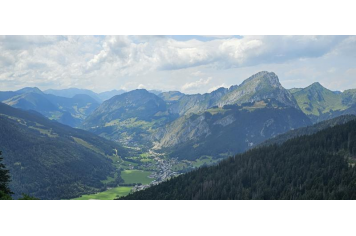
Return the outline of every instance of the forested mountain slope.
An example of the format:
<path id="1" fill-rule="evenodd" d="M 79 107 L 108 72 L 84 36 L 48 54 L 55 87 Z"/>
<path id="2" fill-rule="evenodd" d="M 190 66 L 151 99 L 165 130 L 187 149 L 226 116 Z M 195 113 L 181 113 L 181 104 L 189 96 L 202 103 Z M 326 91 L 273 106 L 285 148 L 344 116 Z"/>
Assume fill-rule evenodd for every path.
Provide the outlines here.
<path id="1" fill-rule="evenodd" d="M 129 195 L 122 199 L 356 199 L 356 170 L 355 166 L 356 152 L 356 121 L 351 121 L 345 124 L 326 129 L 310 136 L 304 136 L 292 139 L 279 146 L 273 145 L 254 149 L 227 159 L 215 166 L 205 167 L 177 177 L 156 186 Z"/>
<path id="2" fill-rule="evenodd" d="M 320 122 L 311 126 L 304 127 L 293 130 L 287 132 L 270 139 L 267 140 L 259 145 L 260 146 L 266 146 L 274 144 L 281 144 L 285 142 L 290 139 L 301 136 L 306 135 L 311 135 L 316 133 L 322 130 L 339 125 L 344 124 L 352 120 L 356 119 L 356 115 L 344 115 L 342 116 L 336 117 L 336 118 Z"/>
<path id="3" fill-rule="evenodd" d="M 72 198 L 85 194 L 105 189 L 106 187 L 101 181 L 105 179 L 116 171 L 110 158 L 117 153 L 121 156 L 127 156 L 127 151 L 116 143 L 107 140 L 85 131 L 73 128 L 48 119 L 34 112 L 28 112 L 13 108 L 7 105 L 0 103 L 0 149 L 3 153 L 5 163 L 10 172 L 12 180 L 10 186 L 11 190 L 15 193 L 14 198 L 18 197 L 22 192 L 43 199 L 53 199 Z M 116 180 L 120 183 L 120 177 Z"/>

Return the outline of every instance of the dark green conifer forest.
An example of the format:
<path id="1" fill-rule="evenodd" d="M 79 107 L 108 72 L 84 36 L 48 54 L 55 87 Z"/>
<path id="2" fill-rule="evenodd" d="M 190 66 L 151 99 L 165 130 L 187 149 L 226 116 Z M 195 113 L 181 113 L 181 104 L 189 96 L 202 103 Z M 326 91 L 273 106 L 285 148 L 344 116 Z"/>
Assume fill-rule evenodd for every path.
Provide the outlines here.
<path id="1" fill-rule="evenodd" d="M 9 170 L 5 168 L 7 167 L 2 163 L 3 160 L 2 153 L 0 150 L 0 200 L 12 200 L 12 196 L 10 196 L 14 193 L 10 190 L 9 185 L 9 184 L 11 180 L 9 172 Z M 22 197 L 19 198 L 19 200 L 38 200 L 38 198 L 33 197 L 27 194 L 22 194 Z"/>
<path id="2" fill-rule="evenodd" d="M 0 150 L 0 200 L 9 200 L 11 199 L 11 195 L 12 193 L 9 187 L 10 178 L 9 171 L 9 169 L 8 171 L 3 163 L 3 160 L 2 153 Z"/>
<path id="3" fill-rule="evenodd" d="M 343 125 L 339 125 L 319 132 L 313 135 L 294 138 L 280 145 L 276 144 L 264 147 L 256 148 L 246 152 L 227 159 L 214 166 L 204 167 L 186 174 L 179 176 L 154 187 L 128 195 L 122 199 L 272 199 L 311 199 L 356 199 L 356 170 L 355 166 L 356 152 L 356 121 L 351 121 Z"/>

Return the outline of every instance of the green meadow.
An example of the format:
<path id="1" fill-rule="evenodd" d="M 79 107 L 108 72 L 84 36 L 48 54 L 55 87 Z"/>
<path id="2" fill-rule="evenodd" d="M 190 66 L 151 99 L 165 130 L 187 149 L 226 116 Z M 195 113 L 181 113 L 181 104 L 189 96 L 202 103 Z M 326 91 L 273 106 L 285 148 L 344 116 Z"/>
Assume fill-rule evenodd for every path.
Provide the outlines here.
<path id="1" fill-rule="evenodd" d="M 119 186 L 99 193 L 93 194 L 84 195 L 78 198 L 73 199 L 75 200 L 112 200 L 122 196 L 125 196 L 129 194 L 132 188 L 132 186 Z M 121 172 L 121 176 L 124 181 L 125 184 L 133 184 L 135 183 L 148 184 L 154 180 L 150 178 L 147 177 L 153 172 L 148 171 L 134 170 L 125 170 Z"/>
<path id="2" fill-rule="evenodd" d="M 132 187 L 127 187 L 125 186 L 121 187 L 122 186 L 118 187 L 106 190 L 106 191 L 94 194 L 84 195 L 78 198 L 73 199 L 75 200 L 111 200 L 115 199 L 119 197 L 128 195 L 130 192 Z"/>
<path id="3" fill-rule="evenodd" d="M 131 184 L 135 183 L 148 184 L 154 180 L 148 177 L 152 172 L 148 171 L 136 170 L 125 170 L 121 172 L 121 176 L 124 181 L 125 184 Z"/>

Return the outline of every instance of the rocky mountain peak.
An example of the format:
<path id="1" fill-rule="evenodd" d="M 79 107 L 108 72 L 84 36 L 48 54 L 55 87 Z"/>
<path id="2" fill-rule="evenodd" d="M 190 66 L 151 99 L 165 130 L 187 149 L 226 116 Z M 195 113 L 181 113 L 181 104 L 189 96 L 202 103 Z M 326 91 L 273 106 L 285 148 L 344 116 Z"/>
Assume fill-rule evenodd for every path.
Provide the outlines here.
<path id="1" fill-rule="evenodd" d="M 241 85 L 232 87 L 230 88 L 228 93 L 219 101 L 218 106 L 223 106 L 229 104 L 243 104 L 243 103 L 259 101 L 266 99 L 275 99 L 283 104 L 297 108 L 297 104 L 291 93 L 284 88 L 280 83 L 277 75 L 272 72 L 262 71 L 253 75 L 244 81 Z"/>
<path id="2" fill-rule="evenodd" d="M 250 84 L 259 84 L 263 83 L 263 84 L 272 86 L 273 87 L 281 87 L 278 76 L 273 72 L 262 71 L 253 75 L 244 81 L 241 85 L 242 86 Z"/>

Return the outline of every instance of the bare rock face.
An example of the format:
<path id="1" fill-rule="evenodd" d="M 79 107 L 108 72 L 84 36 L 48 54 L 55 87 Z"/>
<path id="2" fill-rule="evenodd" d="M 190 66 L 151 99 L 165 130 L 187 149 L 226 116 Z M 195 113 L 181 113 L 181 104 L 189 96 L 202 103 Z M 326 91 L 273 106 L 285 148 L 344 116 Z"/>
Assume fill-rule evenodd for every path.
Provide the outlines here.
<path id="1" fill-rule="evenodd" d="M 294 98 L 290 92 L 282 87 L 276 74 L 271 72 L 262 71 L 252 76 L 244 81 L 241 85 L 232 87 L 231 92 L 227 93 L 224 97 L 221 98 L 217 105 L 221 107 L 225 105 L 236 104 L 243 104 L 243 103 L 259 101 L 265 99 L 274 99 L 280 102 L 285 105 L 293 107 L 298 108 L 298 106 Z"/>

